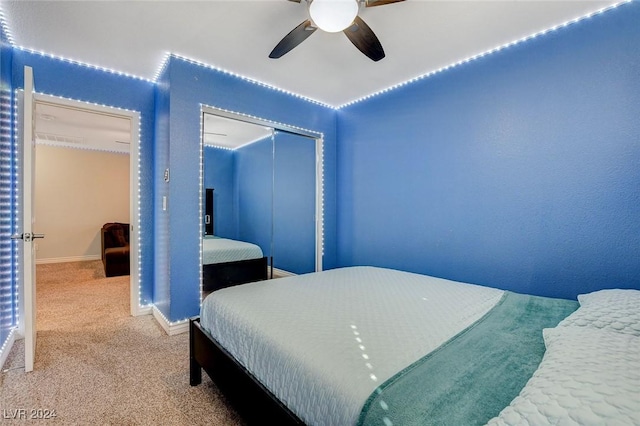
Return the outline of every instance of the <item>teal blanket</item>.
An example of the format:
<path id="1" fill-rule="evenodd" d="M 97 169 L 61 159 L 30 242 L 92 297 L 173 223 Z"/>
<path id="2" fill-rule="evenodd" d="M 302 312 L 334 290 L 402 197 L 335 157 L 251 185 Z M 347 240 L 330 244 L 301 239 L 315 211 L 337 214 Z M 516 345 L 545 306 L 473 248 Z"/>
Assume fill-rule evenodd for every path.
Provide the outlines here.
<path id="1" fill-rule="evenodd" d="M 495 416 L 517 396 L 540 363 L 545 350 L 541 329 L 555 326 L 578 307 L 578 302 L 505 292 L 501 301 L 481 319 L 434 351 L 398 373 L 383 384 L 371 395 L 365 404 L 359 418 L 358 425 L 482 425 Z"/>

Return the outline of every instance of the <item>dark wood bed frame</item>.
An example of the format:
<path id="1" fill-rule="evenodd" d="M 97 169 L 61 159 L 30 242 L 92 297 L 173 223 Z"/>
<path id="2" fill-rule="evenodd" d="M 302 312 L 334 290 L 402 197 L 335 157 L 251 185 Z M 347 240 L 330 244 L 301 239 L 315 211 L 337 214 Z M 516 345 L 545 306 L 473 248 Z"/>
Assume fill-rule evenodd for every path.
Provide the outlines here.
<path id="1" fill-rule="evenodd" d="M 268 257 L 261 258 L 203 265 L 203 290 L 206 292 L 211 292 L 222 288 L 245 283 L 268 279 Z M 205 195 L 205 235 L 214 235 L 214 188 L 206 188 Z M 271 278 L 273 275 L 273 269 L 271 269 Z"/>
<path id="2" fill-rule="evenodd" d="M 261 257 L 263 258 L 236 261 L 203 265 L 203 291 L 210 292 L 223 288 L 240 284 L 268 279 L 268 257 Z"/>
<path id="3" fill-rule="evenodd" d="M 206 372 L 235 408 L 249 424 L 263 424 L 267 420 L 280 425 L 304 425 L 304 423 L 283 404 L 248 371 L 233 358 L 213 337 L 200 326 L 199 317 L 190 319 L 189 329 L 190 339 L 190 386 L 200 385 L 202 378 L 202 368 Z M 203 265 L 203 291 L 209 292 L 240 284 L 268 279 L 268 257 Z M 206 198 L 205 235 L 214 235 L 213 188 L 206 188 Z M 271 277 L 273 277 L 273 267 L 271 267 Z"/>
<path id="4" fill-rule="evenodd" d="M 304 425 L 305 424 L 280 401 L 245 368 L 241 365 L 206 331 L 200 325 L 199 318 L 190 318 L 190 386 L 198 386 L 202 380 L 202 368 L 206 372 L 233 406 L 248 424 Z"/>

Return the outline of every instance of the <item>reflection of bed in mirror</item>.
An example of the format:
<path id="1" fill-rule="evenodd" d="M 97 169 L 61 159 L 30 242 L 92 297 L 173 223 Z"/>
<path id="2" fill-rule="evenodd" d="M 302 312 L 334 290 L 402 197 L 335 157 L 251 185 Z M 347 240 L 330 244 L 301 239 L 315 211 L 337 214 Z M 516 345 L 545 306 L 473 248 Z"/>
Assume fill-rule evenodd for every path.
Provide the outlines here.
<path id="1" fill-rule="evenodd" d="M 267 259 L 259 246 L 251 243 L 214 236 L 214 189 L 209 187 L 206 191 L 205 216 L 205 236 L 203 240 L 203 291 L 210 292 L 234 285 L 267 279 Z"/>

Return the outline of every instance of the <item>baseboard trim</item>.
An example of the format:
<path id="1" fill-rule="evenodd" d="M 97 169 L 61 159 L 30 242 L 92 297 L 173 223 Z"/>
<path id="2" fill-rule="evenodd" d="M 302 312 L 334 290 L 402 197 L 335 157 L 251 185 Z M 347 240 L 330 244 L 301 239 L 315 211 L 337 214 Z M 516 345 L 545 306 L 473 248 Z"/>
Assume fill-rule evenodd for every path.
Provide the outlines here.
<path id="1" fill-rule="evenodd" d="M 168 320 L 157 307 L 153 306 L 152 310 L 153 312 L 153 316 L 167 334 L 171 336 L 187 332 L 189 331 L 189 321 L 185 320 L 173 323 Z"/>
<path id="2" fill-rule="evenodd" d="M 279 269 L 274 267 L 273 270 L 274 276 L 286 277 L 291 276 L 296 276 L 297 274 L 287 271 Z"/>
<path id="3" fill-rule="evenodd" d="M 154 305 L 145 305 L 143 306 L 139 306 L 136 310 L 133 316 L 138 316 L 149 315 L 153 314 Z"/>
<path id="4" fill-rule="evenodd" d="M 79 256 L 63 257 L 54 258 L 36 259 L 36 264 L 41 264 L 64 263 L 71 262 L 88 261 L 101 260 L 101 255 L 87 255 L 83 256 Z"/>
<path id="5" fill-rule="evenodd" d="M 5 341 L 0 349 L 0 370 L 3 368 L 6 361 L 15 341 L 16 337 L 16 330 L 14 327 L 10 332 Z"/>

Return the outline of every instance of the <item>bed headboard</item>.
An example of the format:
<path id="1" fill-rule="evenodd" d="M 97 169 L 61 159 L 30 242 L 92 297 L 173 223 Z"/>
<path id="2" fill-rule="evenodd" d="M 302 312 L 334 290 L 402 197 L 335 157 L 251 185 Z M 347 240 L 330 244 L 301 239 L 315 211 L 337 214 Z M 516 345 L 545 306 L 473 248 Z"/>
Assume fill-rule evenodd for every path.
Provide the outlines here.
<path id="1" fill-rule="evenodd" d="M 205 214 L 204 218 L 205 228 L 205 235 L 214 235 L 214 188 L 206 188 L 205 203 Z"/>

